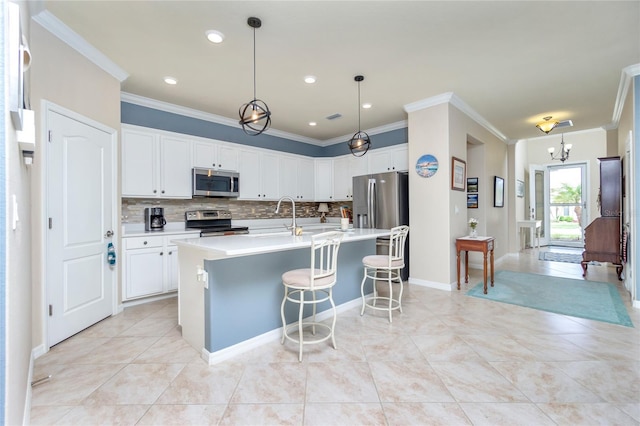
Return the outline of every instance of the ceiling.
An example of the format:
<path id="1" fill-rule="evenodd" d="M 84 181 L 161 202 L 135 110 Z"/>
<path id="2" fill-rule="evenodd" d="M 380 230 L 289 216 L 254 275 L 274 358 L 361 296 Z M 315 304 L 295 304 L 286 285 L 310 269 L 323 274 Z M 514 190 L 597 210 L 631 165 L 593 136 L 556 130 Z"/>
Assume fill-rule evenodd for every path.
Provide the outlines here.
<path id="1" fill-rule="evenodd" d="M 407 120 L 404 105 L 452 92 L 509 140 L 543 136 L 534 124 L 550 114 L 554 119 L 574 121 L 571 131 L 614 125 L 614 109 L 623 68 L 640 63 L 640 1 L 494 1 L 43 1 L 41 5 L 128 74 L 121 86 L 124 92 L 237 120 L 239 106 L 253 99 L 253 29 L 246 24 L 251 15 L 262 19 L 262 27 L 256 30 L 256 63 L 257 97 L 265 101 L 272 112 L 272 129 L 298 136 L 302 140 L 323 145 L 348 139 L 358 128 L 358 86 L 353 77 L 362 73 L 361 101 L 371 103 L 373 108 L 361 110 L 361 128 L 367 131 Z M 211 44 L 204 33 L 212 28 L 225 34 L 224 43 Z M 172 87 L 163 82 L 163 76 L 175 77 L 179 83 Z M 309 74 L 317 77 L 317 82 L 309 86 L 302 79 Z M 343 117 L 330 121 L 325 117 L 338 113 Z"/>

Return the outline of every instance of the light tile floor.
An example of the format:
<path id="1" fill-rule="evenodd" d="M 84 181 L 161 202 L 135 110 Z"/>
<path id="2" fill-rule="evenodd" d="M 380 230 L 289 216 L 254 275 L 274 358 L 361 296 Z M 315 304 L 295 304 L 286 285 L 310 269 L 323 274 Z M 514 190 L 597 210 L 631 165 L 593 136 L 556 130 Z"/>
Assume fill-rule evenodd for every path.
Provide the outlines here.
<path id="1" fill-rule="evenodd" d="M 336 425 L 340 424 L 395 425 L 596 425 L 640 425 L 640 330 L 466 297 L 463 291 L 447 292 L 409 285 L 403 302 L 404 313 L 394 313 L 394 322 L 389 324 L 385 313 L 368 310 L 362 318 L 356 308 L 340 314 L 337 325 L 338 350 L 321 344 L 305 348 L 303 363 L 298 363 L 296 346 L 275 341 L 223 363 L 209 366 L 181 338 L 177 325 L 177 300 L 171 299 L 132 307 L 53 347 L 49 352 L 36 361 L 34 379 L 51 373 L 53 379 L 33 388 L 31 424 L 58 424 L 81 425 L 104 424 Z M 581 265 L 539 261 L 535 250 L 528 250 L 502 260 L 496 268 L 581 279 Z M 590 265 L 588 279 L 618 284 L 613 268 Z M 621 291 L 634 325 L 640 328 L 640 311 L 629 307 L 629 295 Z M 470 287 L 481 281 L 481 271 L 471 270 Z"/>

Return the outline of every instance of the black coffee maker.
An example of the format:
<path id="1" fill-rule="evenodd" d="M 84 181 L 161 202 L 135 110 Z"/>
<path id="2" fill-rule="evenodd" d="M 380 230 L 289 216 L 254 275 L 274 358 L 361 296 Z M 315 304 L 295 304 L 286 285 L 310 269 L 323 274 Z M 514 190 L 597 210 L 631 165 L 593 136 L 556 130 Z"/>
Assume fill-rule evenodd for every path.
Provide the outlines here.
<path id="1" fill-rule="evenodd" d="M 161 207 L 153 207 L 149 208 L 145 208 L 144 212 L 145 226 L 145 231 L 162 231 L 166 222 L 164 215 L 164 209 Z"/>

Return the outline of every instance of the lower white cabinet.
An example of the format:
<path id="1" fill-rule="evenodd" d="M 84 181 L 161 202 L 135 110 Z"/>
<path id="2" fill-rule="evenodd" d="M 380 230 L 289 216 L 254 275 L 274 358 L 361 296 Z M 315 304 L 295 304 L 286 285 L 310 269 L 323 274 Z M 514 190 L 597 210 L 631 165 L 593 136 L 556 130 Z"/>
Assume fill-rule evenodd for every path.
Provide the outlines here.
<path id="1" fill-rule="evenodd" d="M 172 241 L 176 239 L 194 237 L 193 233 L 181 235 L 176 233 L 170 236 L 155 235 L 138 237 L 123 237 L 124 250 L 123 301 L 171 292 L 178 290 L 178 268 L 177 247 Z"/>

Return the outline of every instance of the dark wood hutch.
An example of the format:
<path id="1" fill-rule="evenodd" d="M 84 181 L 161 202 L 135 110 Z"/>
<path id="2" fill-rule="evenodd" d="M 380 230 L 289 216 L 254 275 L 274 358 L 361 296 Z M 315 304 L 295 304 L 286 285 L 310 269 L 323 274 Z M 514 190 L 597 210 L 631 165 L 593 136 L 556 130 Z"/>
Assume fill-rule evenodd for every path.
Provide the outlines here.
<path id="1" fill-rule="evenodd" d="M 583 276 L 586 276 L 588 263 L 592 261 L 607 262 L 614 264 L 620 280 L 623 268 L 622 263 L 622 230 L 621 226 L 622 212 L 622 163 L 620 157 L 599 158 L 600 172 L 600 188 L 598 197 L 601 216 L 592 221 L 585 229 L 584 241 L 585 245 L 581 264 L 583 271 Z"/>

